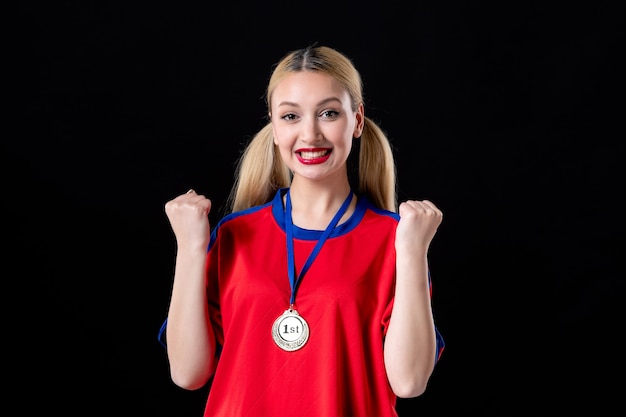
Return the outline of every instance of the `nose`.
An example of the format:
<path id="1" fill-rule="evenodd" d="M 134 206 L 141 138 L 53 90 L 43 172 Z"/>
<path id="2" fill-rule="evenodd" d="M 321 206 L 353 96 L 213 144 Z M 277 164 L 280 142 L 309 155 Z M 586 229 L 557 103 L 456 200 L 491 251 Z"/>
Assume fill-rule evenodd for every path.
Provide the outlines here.
<path id="1" fill-rule="evenodd" d="M 322 140 L 323 136 L 319 124 L 319 122 L 316 117 L 305 117 L 301 126 L 300 139 L 302 143 L 309 144 L 313 144 Z"/>

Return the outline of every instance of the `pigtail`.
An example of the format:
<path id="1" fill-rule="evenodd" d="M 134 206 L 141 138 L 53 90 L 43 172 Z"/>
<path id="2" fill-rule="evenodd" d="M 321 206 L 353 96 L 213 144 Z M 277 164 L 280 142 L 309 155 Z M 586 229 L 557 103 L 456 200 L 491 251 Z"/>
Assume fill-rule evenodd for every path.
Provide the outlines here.
<path id="1" fill-rule="evenodd" d="M 362 134 L 360 139 L 359 172 L 359 188 L 372 202 L 375 206 L 396 212 L 397 208 L 396 168 L 392 150 L 390 143 L 386 135 L 378 125 L 373 121 L 366 117 Z"/>
<path id="2" fill-rule="evenodd" d="M 279 188 L 288 187 L 291 181 L 291 173 L 280 157 L 278 148 L 274 145 L 271 124 L 268 123 L 256 134 L 247 146 L 237 164 L 235 180 L 229 199 L 229 203 L 232 212 L 238 211 L 269 202 Z"/>

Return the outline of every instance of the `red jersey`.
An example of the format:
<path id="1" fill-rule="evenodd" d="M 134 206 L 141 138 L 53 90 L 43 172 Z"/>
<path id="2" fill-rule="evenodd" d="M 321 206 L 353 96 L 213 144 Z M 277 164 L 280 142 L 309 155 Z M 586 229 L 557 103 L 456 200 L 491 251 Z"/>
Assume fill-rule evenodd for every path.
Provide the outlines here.
<path id="1" fill-rule="evenodd" d="M 295 351 L 284 351 L 273 341 L 272 330 L 274 322 L 290 305 L 291 290 L 289 278 L 285 224 L 282 197 L 287 189 L 280 189 L 270 203 L 225 216 L 212 231 L 206 267 L 210 319 L 221 349 L 217 367 L 212 380 L 204 416 L 209 417 L 336 417 L 357 416 L 396 417 L 396 398 L 387 379 L 384 362 L 383 345 L 394 298 L 395 257 L 394 238 L 399 215 L 376 208 L 364 197 L 360 195 L 355 211 L 348 221 L 335 227 L 297 287 L 295 308 L 308 324 L 309 336 L 305 344 Z M 323 231 L 303 229 L 293 225 L 293 236 L 296 271 L 300 271 Z M 445 346 L 437 329 L 437 361 Z"/>

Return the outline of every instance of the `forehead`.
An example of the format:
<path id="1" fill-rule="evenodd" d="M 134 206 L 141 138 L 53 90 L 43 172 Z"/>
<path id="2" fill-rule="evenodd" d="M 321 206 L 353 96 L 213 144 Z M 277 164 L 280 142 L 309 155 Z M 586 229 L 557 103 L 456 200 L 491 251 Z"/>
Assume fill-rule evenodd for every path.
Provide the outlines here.
<path id="1" fill-rule="evenodd" d="M 278 105 L 282 102 L 288 102 L 300 104 L 316 103 L 327 98 L 334 97 L 342 101 L 349 100 L 348 93 L 338 81 L 333 77 L 325 73 L 317 71 L 302 71 L 289 74 L 277 84 L 272 95 L 272 105 Z"/>

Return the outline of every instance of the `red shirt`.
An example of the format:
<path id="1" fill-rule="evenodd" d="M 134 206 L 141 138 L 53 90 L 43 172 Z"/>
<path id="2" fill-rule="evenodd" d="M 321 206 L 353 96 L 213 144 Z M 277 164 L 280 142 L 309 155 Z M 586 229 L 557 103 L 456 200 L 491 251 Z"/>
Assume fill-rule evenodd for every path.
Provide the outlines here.
<path id="1" fill-rule="evenodd" d="M 373 207 L 365 197 L 359 197 L 355 211 L 349 220 L 335 228 L 297 287 L 295 307 L 308 324 L 310 334 L 307 342 L 297 351 L 284 351 L 275 344 L 272 335 L 273 322 L 289 307 L 291 291 L 287 270 L 286 236 L 282 200 L 285 189 L 278 191 L 272 202 L 227 216 L 214 228 L 207 256 L 207 289 L 210 316 L 217 341 L 223 347 L 211 385 L 205 417 L 297 417 L 396 416 L 396 398 L 388 383 L 383 357 L 383 343 L 390 317 L 394 293 L 395 255 L 394 240 L 399 215 Z M 294 225 L 293 233 L 296 271 L 300 271 L 322 232 L 298 228 Z M 443 341 L 438 332 L 438 359 L 443 347 Z"/>

